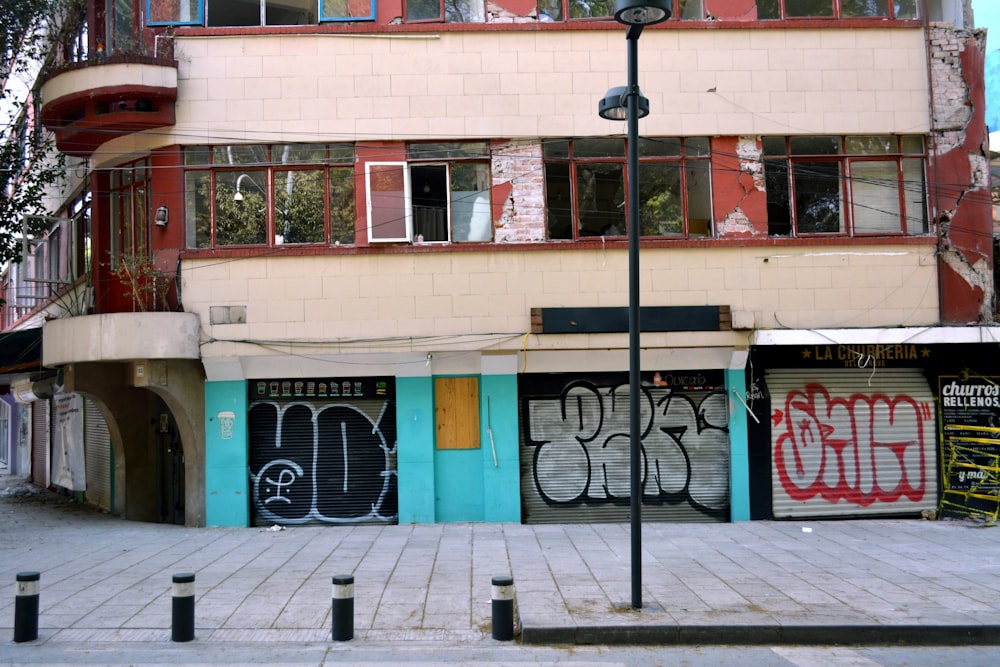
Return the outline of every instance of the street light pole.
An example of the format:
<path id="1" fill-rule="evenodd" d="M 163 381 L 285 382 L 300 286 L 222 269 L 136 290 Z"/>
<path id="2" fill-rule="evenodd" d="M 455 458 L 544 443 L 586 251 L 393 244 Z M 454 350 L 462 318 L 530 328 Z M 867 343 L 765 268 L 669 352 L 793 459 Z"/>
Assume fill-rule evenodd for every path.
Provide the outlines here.
<path id="1" fill-rule="evenodd" d="M 671 16 L 670 0 L 617 0 L 614 9 L 615 20 L 627 26 L 627 88 L 612 88 L 599 103 L 599 113 L 603 118 L 627 121 L 627 203 L 629 298 L 628 312 L 629 328 L 629 415 L 631 604 L 633 609 L 642 609 L 641 503 L 642 491 L 640 396 L 640 301 L 639 272 L 640 223 L 639 218 L 639 151 L 638 120 L 649 113 L 648 100 L 641 95 L 638 84 L 638 41 L 644 26 L 664 21 Z"/>

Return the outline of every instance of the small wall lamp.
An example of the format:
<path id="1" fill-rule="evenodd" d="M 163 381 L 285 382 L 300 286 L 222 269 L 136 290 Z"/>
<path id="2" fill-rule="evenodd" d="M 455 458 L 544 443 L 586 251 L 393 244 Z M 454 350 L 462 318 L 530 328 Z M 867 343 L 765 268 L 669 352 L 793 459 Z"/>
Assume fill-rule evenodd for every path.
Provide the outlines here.
<path id="1" fill-rule="evenodd" d="M 155 211 L 154 221 L 156 225 L 160 227 L 164 227 L 168 225 L 169 219 L 169 209 L 165 206 L 161 206 Z"/>

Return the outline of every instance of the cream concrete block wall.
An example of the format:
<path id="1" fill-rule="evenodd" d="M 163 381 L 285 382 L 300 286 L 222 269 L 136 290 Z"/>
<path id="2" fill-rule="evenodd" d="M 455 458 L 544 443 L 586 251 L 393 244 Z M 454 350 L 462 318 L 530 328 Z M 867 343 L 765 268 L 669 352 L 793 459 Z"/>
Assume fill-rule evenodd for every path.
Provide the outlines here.
<path id="1" fill-rule="evenodd" d="M 566 31 L 562 30 L 389 35 L 242 35 L 230 37 L 179 37 L 174 40 L 178 69 L 177 123 L 171 132 L 156 131 L 153 143 L 189 143 L 217 136 L 246 141 L 317 140 L 317 131 L 328 137 L 360 139 L 377 134 L 380 139 L 427 139 L 429 131 L 434 138 L 550 135 L 581 136 L 621 133 L 621 124 L 599 119 L 595 103 L 610 86 L 624 84 L 626 43 L 620 31 Z M 639 44 L 640 82 L 653 110 L 639 130 L 650 135 L 737 133 L 869 132 L 898 131 L 897 118 L 920 119 L 904 130 L 917 133 L 927 130 L 927 80 L 923 32 L 919 28 L 869 30 L 784 29 L 688 31 L 649 29 Z"/>
<path id="2" fill-rule="evenodd" d="M 214 260 L 185 260 L 181 268 L 185 308 L 199 315 L 205 335 L 214 340 L 236 340 L 321 342 L 333 347 L 364 337 L 366 350 L 400 352 L 400 338 L 454 337 L 453 342 L 437 341 L 446 348 L 468 336 L 494 336 L 498 345 L 517 350 L 530 327 L 530 309 L 536 307 L 626 306 L 628 302 L 627 250 L 519 250 L 507 247 L 487 252 L 427 253 L 376 255 L 343 255 L 237 259 L 219 268 Z M 641 253 L 641 305 L 725 305 L 750 316 L 757 328 L 822 328 L 936 325 L 939 312 L 933 246 L 916 245 L 890 250 L 876 246 L 686 249 L 644 248 Z M 210 306 L 247 305 L 247 323 L 210 325 Z M 704 334 L 687 334 L 689 344 L 697 344 Z M 607 347 L 607 341 L 594 337 L 597 346 Z M 244 283 L 248 296 L 240 300 Z"/>

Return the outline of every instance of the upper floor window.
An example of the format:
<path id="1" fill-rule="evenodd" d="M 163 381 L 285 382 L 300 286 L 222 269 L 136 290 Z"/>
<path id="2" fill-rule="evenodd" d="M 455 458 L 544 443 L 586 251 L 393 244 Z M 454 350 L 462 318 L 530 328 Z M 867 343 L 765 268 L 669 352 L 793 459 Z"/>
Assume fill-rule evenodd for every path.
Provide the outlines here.
<path id="1" fill-rule="evenodd" d="M 625 139 L 601 139 L 551 140 L 543 141 L 548 239 L 557 239 L 606 236 L 623 236 L 627 234 L 626 188 L 628 180 Z M 644 236 L 703 237 L 711 235 L 711 196 L 709 142 L 707 138 L 640 138 L 639 203 L 640 234 Z"/>
<path id="2" fill-rule="evenodd" d="M 202 25 L 204 21 L 204 7 L 206 0 L 146 0 L 147 25 L 162 25 L 166 24 L 181 25 Z"/>
<path id="3" fill-rule="evenodd" d="M 757 0 L 758 19 L 830 18 L 878 17 L 882 18 L 913 19 L 920 18 L 919 10 L 920 0 Z"/>
<path id="4" fill-rule="evenodd" d="M 416 143 L 408 145 L 408 162 L 367 162 L 365 172 L 367 191 L 368 232 L 370 241 L 451 242 L 483 242 L 492 240 L 490 193 L 491 182 L 490 155 L 486 142 L 445 142 L 441 143 Z"/>
<path id="5" fill-rule="evenodd" d="M 248 245 L 327 244 L 349 244 L 355 241 L 354 149 L 352 144 L 281 144 L 277 145 L 226 145 L 210 147 L 190 147 L 185 150 L 185 186 L 188 247 L 203 248 Z"/>
<path id="6" fill-rule="evenodd" d="M 925 234 L 929 228 L 926 202 L 925 153 L 923 138 L 918 136 L 866 135 L 841 137 L 811 136 L 763 138 L 764 171 L 767 194 L 768 229 L 769 235 L 798 236 L 817 234 Z"/>
<path id="7" fill-rule="evenodd" d="M 149 213 L 149 196 L 150 164 L 148 158 L 112 169 L 110 173 L 109 190 L 111 257 L 112 269 L 117 268 L 121 256 L 127 256 L 144 259 L 149 253 L 148 223 L 150 218 Z"/>

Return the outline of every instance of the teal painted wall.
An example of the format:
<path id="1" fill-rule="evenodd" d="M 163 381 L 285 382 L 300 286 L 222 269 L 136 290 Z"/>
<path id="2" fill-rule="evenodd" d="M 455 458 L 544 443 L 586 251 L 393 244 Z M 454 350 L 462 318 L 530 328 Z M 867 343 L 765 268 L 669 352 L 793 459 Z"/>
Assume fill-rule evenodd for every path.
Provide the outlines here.
<path id="1" fill-rule="evenodd" d="M 397 378 L 397 462 L 400 523 L 424 523 L 466 521 L 521 522 L 518 438 L 517 384 L 516 375 L 487 375 L 480 377 L 480 448 L 472 450 L 435 450 L 435 416 L 432 377 Z M 493 455 L 495 445 L 497 457 L 495 466 Z"/>
<path id="2" fill-rule="evenodd" d="M 484 451 L 482 446 L 477 449 L 436 450 L 435 459 L 435 518 L 437 522 L 474 522 L 483 521 L 483 484 L 482 463 Z"/>
<path id="3" fill-rule="evenodd" d="M 211 526 L 249 526 L 248 438 L 247 421 L 248 407 L 246 383 L 242 381 L 205 382 L 206 432 L 206 457 L 205 461 L 206 493 L 206 525 Z M 219 413 L 232 413 L 235 417 L 231 434 L 223 432 L 220 424 Z"/>
<path id="4" fill-rule="evenodd" d="M 433 395 L 433 377 L 398 377 L 396 381 L 397 457 L 397 466 L 399 509 L 399 523 L 435 523 L 435 495 L 434 444 L 435 422 Z"/>
<path id="5" fill-rule="evenodd" d="M 483 470 L 483 520 L 490 522 L 521 522 L 518 400 L 516 375 L 485 375 L 481 377 L 482 435 L 484 454 L 482 462 Z M 493 457 L 494 446 L 496 451 L 496 466 Z"/>
<path id="6" fill-rule="evenodd" d="M 744 369 L 727 369 L 725 383 L 728 391 L 729 417 L 730 460 L 731 518 L 733 522 L 750 520 L 749 448 L 748 435 L 748 412 L 744 405 L 736 395 L 745 396 L 746 378 Z"/>

